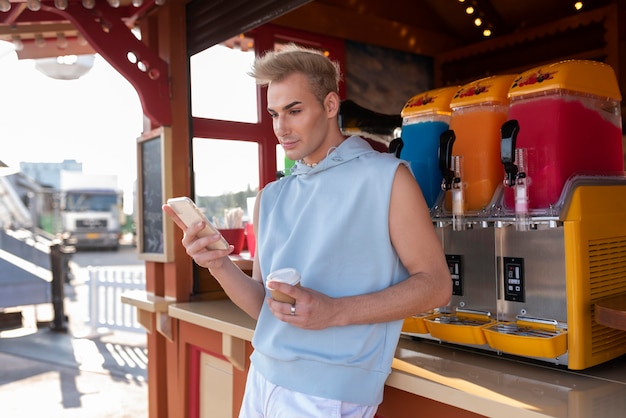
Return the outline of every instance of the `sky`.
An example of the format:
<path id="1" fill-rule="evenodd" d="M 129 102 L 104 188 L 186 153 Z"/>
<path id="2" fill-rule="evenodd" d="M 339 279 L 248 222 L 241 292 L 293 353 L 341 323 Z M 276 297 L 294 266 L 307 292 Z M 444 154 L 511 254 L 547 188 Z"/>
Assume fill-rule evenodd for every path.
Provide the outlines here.
<path id="1" fill-rule="evenodd" d="M 0 160 L 12 168 L 19 169 L 20 162 L 60 162 L 73 159 L 83 163 L 83 172 L 95 174 L 113 174 L 118 176 L 118 186 L 124 190 L 126 202 L 130 202 L 130 208 L 125 203 L 125 212 L 132 212 L 132 192 L 136 174 L 136 138 L 142 134 L 143 115 L 138 95 L 129 82 L 125 79 L 101 57 L 97 54 L 92 70 L 78 80 L 55 80 L 36 70 L 34 60 L 18 60 L 11 44 L 0 40 L 0 151 Z"/>
<path id="2" fill-rule="evenodd" d="M 18 60 L 11 43 L 0 41 L 0 160 L 12 168 L 19 169 L 20 162 L 60 162 L 71 159 L 81 162 L 85 173 L 117 175 L 119 188 L 124 190 L 124 211 L 132 214 L 134 185 L 137 177 L 136 152 L 136 140 L 142 133 L 143 114 L 139 98 L 132 85 L 100 56 L 96 55 L 93 67 L 87 74 L 76 80 L 55 80 L 38 71 L 33 60 Z M 253 163 L 238 164 L 234 168 L 232 159 L 224 158 L 223 144 L 215 144 L 215 150 L 202 146 L 202 164 L 196 164 L 199 194 L 214 195 L 227 191 L 245 190 L 248 184 L 256 187 L 258 180 L 258 169 L 256 147 L 249 147 L 244 157 L 241 150 L 233 153 Z M 218 114 L 229 108 L 238 113 L 242 120 L 251 122 L 256 111 L 256 102 L 249 96 L 250 86 L 254 89 L 254 81 L 242 70 L 237 77 L 227 66 L 219 66 L 225 73 L 208 78 L 213 84 L 203 84 L 201 90 L 216 92 L 212 97 L 221 97 L 213 111 Z M 215 48 L 214 54 L 229 54 L 232 60 L 234 51 L 227 48 Z M 206 58 L 225 62 L 226 56 L 198 57 L 199 66 Z M 196 95 L 197 108 L 207 108 L 206 112 L 212 112 Z M 238 64 L 249 69 L 249 56 Z M 224 177 L 223 172 L 239 173 L 239 179 L 232 175 Z M 221 179 L 219 184 L 215 182 L 216 177 Z M 233 87 L 245 85 L 243 89 Z"/>

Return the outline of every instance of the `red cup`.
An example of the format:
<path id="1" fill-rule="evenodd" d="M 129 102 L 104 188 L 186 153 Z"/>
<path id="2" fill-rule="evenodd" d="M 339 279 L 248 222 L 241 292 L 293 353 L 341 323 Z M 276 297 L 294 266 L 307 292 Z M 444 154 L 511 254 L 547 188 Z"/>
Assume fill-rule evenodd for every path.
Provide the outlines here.
<path id="1" fill-rule="evenodd" d="M 251 257 L 254 257 L 256 245 L 256 241 L 255 236 L 253 224 L 249 223 L 247 223 L 245 228 L 246 232 L 246 236 L 248 249 Z"/>
<path id="2" fill-rule="evenodd" d="M 219 229 L 219 231 L 224 238 L 225 238 L 228 243 L 234 246 L 234 251 L 230 254 L 240 254 L 243 248 L 245 236 L 245 232 L 244 228 L 235 228 L 231 229 Z"/>

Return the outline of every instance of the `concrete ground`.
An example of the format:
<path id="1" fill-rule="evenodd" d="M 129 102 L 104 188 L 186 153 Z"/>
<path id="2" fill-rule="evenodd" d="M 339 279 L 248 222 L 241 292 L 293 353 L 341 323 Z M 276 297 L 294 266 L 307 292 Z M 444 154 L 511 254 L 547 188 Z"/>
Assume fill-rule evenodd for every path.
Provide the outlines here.
<path id="1" fill-rule="evenodd" d="M 90 330 L 87 321 L 87 283 L 76 282 L 66 285 L 66 296 L 65 311 L 68 318 L 66 333 L 54 330 L 46 322 L 54 319 L 51 304 L 19 307 L 24 319 L 22 328 L 0 331 L 0 416 L 8 418 L 36 417 L 57 418 L 140 418 L 148 416 L 147 385 L 147 354 L 145 333 L 98 330 Z"/>

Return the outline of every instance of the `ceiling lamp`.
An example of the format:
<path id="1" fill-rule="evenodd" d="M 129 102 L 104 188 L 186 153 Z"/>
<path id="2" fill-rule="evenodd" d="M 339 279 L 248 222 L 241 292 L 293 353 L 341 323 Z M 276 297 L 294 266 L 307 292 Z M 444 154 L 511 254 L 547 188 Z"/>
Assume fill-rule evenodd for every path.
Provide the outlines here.
<path id="1" fill-rule="evenodd" d="M 51 58 L 43 58 L 35 60 L 35 69 L 47 76 L 54 79 L 63 80 L 75 80 L 85 75 L 92 69 L 95 59 L 94 55 L 67 55 Z"/>

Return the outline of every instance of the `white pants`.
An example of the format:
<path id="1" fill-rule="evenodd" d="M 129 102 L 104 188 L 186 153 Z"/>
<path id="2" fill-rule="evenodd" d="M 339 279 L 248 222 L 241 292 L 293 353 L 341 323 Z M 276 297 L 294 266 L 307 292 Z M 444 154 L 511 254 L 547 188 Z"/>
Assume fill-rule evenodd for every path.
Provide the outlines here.
<path id="1" fill-rule="evenodd" d="M 361 405 L 318 397 L 295 392 L 273 384 L 268 381 L 251 365 L 248 375 L 244 397 L 239 418 L 373 418 L 377 410 L 377 406 Z"/>

